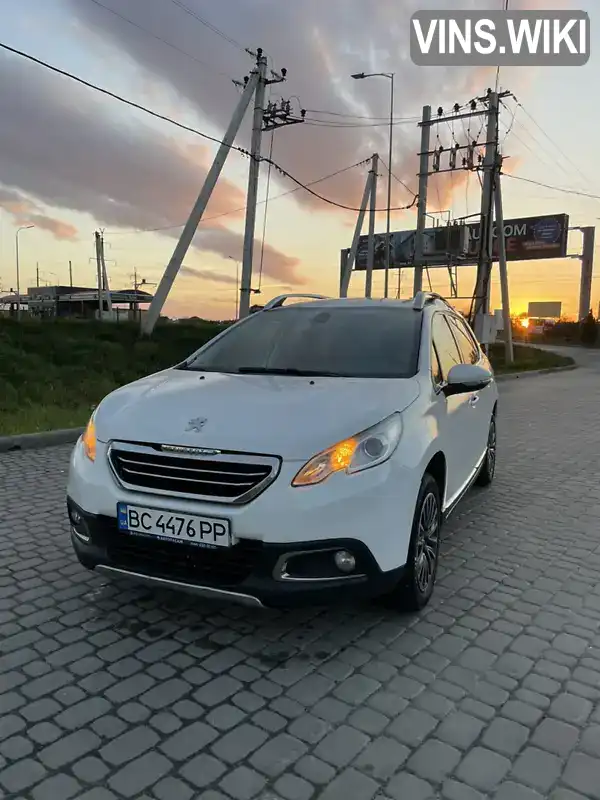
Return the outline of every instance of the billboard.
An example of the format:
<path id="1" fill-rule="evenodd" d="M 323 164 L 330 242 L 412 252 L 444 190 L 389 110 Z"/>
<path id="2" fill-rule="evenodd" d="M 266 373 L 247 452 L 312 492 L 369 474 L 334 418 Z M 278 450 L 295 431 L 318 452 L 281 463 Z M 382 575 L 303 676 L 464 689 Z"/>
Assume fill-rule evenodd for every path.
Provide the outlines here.
<path id="1" fill-rule="evenodd" d="M 557 319 L 561 317 L 562 305 L 562 301 L 540 301 L 538 302 L 530 302 L 528 305 L 528 317 L 537 318 Z"/>
<path id="2" fill-rule="evenodd" d="M 559 214 L 510 219 L 503 222 L 508 262 L 566 257 L 569 219 L 567 214 Z M 463 226 L 429 228 L 425 230 L 424 251 L 428 266 L 445 266 L 449 263 L 448 253 L 453 255 L 453 263 L 469 265 L 477 263 L 480 244 L 480 222 L 465 225 L 468 231 L 468 246 L 464 254 L 457 248 L 458 238 L 456 231 L 462 230 Z M 391 233 L 391 268 L 411 266 L 414 260 L 415 230 Z M 386 234 L 375 234 L 375 256 L 374 269 L 385 269 L 386 253 Z M 355 270 L 366 270 L 367 262 L 368 236 L 360 236 Z M 498 239 L 494 225 L 493 242 L 493 257 L 497 261 L 498 251 Z"/>

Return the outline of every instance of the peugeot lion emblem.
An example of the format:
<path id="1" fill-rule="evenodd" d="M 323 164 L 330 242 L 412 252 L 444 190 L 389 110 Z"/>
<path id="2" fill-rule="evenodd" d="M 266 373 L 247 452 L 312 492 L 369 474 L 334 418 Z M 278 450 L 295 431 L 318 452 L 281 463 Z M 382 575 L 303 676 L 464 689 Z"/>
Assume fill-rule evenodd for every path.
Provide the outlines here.
<path id="1" fill-rule="evenodd" d="M 200 433 L 207 422 L 207 418 L 196 418 L 189 421 L 185 432 L 191 432 Z"/>

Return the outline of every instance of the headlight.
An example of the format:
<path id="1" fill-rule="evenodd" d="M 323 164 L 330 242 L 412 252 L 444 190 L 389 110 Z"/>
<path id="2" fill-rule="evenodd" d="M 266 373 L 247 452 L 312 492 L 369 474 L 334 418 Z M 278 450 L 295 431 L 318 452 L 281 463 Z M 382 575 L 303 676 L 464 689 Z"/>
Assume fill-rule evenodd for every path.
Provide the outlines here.
<path id="1" fill-rule="evenodd" d="M 349 475 L 378 465 L 389 459 L 398 445 L 402 432 L 401 415 L 396 412 L 376 425 L 356 435 L 338 443 L 316 455 L 302 467 L 292 482 L 294 487 L 315 485 L 322 482 L 334 473 L 344 471 Z"/>
<path id="2" fill-rule="evenodd" d="M 95 461 L 96 455 L 96 448 L 97 442 L 95 425 L 93 415 L 89 421 L 82 437 L 82 442 L 85 454 L 91 461 Z"/>

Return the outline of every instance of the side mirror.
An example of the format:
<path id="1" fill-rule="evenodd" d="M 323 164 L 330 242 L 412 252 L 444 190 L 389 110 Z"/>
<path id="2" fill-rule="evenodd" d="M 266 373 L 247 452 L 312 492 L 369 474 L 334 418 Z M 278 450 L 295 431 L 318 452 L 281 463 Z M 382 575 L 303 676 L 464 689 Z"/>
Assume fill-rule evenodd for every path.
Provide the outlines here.
<path id="1" fill-rule="evenodd" d="M 444 390 L 445 395 L 449 396 L 482 390 L 492 382 L 493 378 L 493 374 L 488 370 L 477 365 L 459 364 L 451 368 L 448 376 L 448 380 Z"/>

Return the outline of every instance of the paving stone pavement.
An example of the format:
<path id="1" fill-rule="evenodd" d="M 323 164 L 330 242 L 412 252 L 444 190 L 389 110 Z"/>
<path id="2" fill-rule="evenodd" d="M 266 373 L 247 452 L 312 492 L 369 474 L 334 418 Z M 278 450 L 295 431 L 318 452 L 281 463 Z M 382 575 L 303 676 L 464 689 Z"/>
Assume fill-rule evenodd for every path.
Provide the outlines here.
<path id="1" fill-rule="evenodd" d="M 442 567 L 432 604 L 419 616 L 395 614 L 375 604 L 352 607 L 264 613 L 108 581 L 81 568 L 71 551 L 63 499 L 69 447 L 1 455 L 0 465 L 0 798 L 31 800 L 190 800 L 310 800 L 484 800 L 600 800 L 600 487 L 597 480 L 600 445 L 600 358 L 589 354 L 582 369 L 501 385 L 498 476 L 491 490 L 473 490 L 445 528 Z"/>

